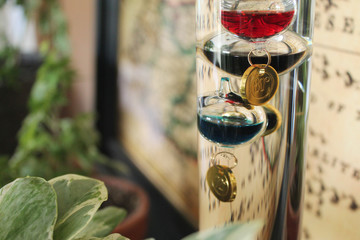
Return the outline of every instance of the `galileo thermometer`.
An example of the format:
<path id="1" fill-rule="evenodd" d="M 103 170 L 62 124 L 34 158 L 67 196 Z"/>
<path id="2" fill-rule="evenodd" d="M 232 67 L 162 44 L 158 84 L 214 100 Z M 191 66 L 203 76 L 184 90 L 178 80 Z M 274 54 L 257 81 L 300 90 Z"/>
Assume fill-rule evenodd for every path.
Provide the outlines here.
<path id="1" fill-rule="evenodd" d="M 234 222 L 244 223 L 261 222 L 261 227 L 256 234 L 258 239 L 299 239 L 300 235 L 306 136 L 312 47 L 311 42 L 313 28 L 314 0 L 197 0 L 196 32 L 197 86 L 198 157 L 200 177 L 200 230 L 219 227 Z"/>

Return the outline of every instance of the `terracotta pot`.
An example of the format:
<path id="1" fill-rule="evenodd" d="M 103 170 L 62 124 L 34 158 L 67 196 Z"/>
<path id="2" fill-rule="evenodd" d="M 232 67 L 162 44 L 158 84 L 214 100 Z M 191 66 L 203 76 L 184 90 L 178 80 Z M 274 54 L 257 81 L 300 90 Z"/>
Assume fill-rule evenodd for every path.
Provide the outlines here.
<path id="1" fill-rule="evenodd" d="M 127 216 L 124 221 L 117 226 L 112 233 L 118 233 L 133 240 L 140 240 L 144 239 L 147 231 L 149 210 L 150 204 L 149 199 L 145 191 L 137 185 L 125 179 L 107 176 L 99 176 L 97 178 L 103 181 L 108 189 L 109 194 L 109 198 L 102 206 L 107 206 L 111 205 L 123 208 L 127 211 Z"/>

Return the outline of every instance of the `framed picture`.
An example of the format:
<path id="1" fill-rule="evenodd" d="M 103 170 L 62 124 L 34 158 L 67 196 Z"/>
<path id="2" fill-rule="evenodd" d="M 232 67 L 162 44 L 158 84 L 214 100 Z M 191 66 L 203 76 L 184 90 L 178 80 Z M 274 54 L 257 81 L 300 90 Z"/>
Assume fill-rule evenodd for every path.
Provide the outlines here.
<path id="1" fill-rule="evenodd" d="M 136 0 L 126 0 L 121 3 L 119 30 L 119 52 L 118 56 L 119 64 L 119 104 L 120 119 L 119 140 L 131 157 L 133 161 L 145 175 L 163 194 L 170 202 L 192 222 L 196 225 L 198 216 L 198 171 L 196 158 L 197 152 L 196 125 L 196 92 L 195 69 L 195 1 L 183 0 L 169 0 L 165 1 L 153 0 L 146 1 Z"/>

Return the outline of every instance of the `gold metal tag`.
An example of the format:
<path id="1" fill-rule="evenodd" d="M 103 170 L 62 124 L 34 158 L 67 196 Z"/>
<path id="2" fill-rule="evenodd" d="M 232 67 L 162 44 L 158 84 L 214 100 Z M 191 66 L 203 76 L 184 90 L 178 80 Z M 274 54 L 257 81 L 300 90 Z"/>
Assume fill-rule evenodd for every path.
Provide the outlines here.
<path id="1" fill-rule="evenodd" d="M 226 202 L 231 202 L 235 199 L 236 195 L 237 188 L 236 183 L 236 179 L 231 169 L 228 167 L 221 165 L 217 165 L 213 166 L 208 169 L 206 179 L 211 191 L 215 196 L 215 197 L 221 201 Z"/>
<path id="2" fill-rule="evenodd" d="M 267 117 L 267 126 L 265 132 L 263 133 L 263 137 L 264 136 L 268 135 L 278 130 L 280 127 L 282 123 L 282 118 L 280 112 L 273 106 L 269 104 L 267 104 L 263 106 L 263 107 Z"/>
<path id="3" fill-rule="evenodd" d="M 262 105 L 268 102 L 274 96 L 277 91 L 279 84 L 279 76 L 274 68 L 266 64 L 257 64 L 255 65 L 251 65 L 244 73 L 241 79 L 240 94 L 244 101 L 252 105 Z"/>

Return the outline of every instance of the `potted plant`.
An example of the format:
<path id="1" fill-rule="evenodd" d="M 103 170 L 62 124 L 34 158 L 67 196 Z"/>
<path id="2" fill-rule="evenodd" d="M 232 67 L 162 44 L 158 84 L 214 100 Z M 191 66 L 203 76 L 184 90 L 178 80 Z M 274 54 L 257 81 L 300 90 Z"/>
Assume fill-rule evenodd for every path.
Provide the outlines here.
<path id="1" fill-rule="evenodd" d="M 123 220 L 126 214 L 124 210 L 114 207 L 106 207 L 99 210 L 100 205 L 107 199 L 107 190 L 103 182 L 98 180 L 78 175 L 70 174 L 54 178 L 48 181 L 39 177 L 31 177 L 19 178 L 0 189 L 0 239 L 9 239 L 16 240 L 18 239 L 55 240 L 128 240 L 129 239 L 119 234 L 110 234 L 117 224 Z M 183 240 L 215 240 L 219 239 L 228 240 L 234 239 L 251 240 L 256 239 L 257 234 L 264 224 L 258 220 L 244 224 L 230 224 L 223 227 L 195 233 L 183 238 Z"/>
<path id="2" fill-rule="evenodd" d="M 98 180 L 73 174 L 69 174 L 52 179 L 48 181 L 39 177 L 33 177 L 19 178 L 0 189 L 0 239 L 10 239 L 14 240 L 19 239 L 40 240 L 44 239 L 65 240 L 93 240 L 97 239 L 116 240 L 125 240 L 128 239 L 117 234 L 113 234 L 109 235 L 115 226 L 125 218 L 125 211 L 121 209 L 113 207 L 98 210 L 100 206 L 107 198 L 107 190 L 104 184 Z"/>
<path id="3" fill-rule="evenodd" d="M 15 152 L 7 162 L 4 156 L 0 158 L 0 171 L 3 171 L 0 180 L 0 186 L 10 179 L 27 175 L 40 176 L 47 179 L 69 172 L 90 175 L 94 170 L 94 163 L 101 163 L 110 162 L 98 150 L 97 146 L 98 140 L 98 134 L 94 127 L 94 119 L 93 114 L 79 114 L 73 117 L 63 117 L 62 110 L 67 103 L 67 94 L 76 74 L 70 65 L 70 49 L 67 30 L 67 23 L 58 0 L 47 1 L 43 0 L 26 1 L 22 0 L 13 1 L 23 8 L 28 19 L 36 19 L 40 44 L 39 54 L 42 60 L 36 75 L 36 80 L 31 89 L 28 105 L 29 112 L 21 125 L 18 138 L 19 142 Z M 14 72 L 21 73 L 22 69 L 16 67 L 17 50 L 12 47 L 6 45 L 7 54 L 2 55 L 0 50 L 0 64 L 1 56 L 7 61 L 0 69 L 0 87 L 2 78 L 9 85 L 17 85 L 17 79 L 10 80 Z M 0 0 L 0 7 L 4 6 L 7 0 Z M 20 110 L 12 106 L 14 112 Z M 6 119 L 7 115 L 2 117 Z"/>
<path id="4" fill-rule="evenodd" d="M 88 174 L 93 168 L 94 162 L 104 158 L 97 150 L 97 134 L 93 127 L 93 120 L 91 115 L 82 114 L 69 119 L 61 117 L 61 111 L 67 102 L 67 92 L 74 79 L 74 72 L 70 65 L 70 49 L 67 34 L 67 24 L 58 1 L 24 1 L 18 0 L 15 2 L 23 7 L 28 18 L 36 18 L 37 22 L 39 39 L 41 39 L 40 48 L 42 63 L 37 73 L 36 80 L 31 90 L 28 106 L 29 112 L 22 124 L 19 134 L 19 142 L 14 154 L 9 161 L 10 173 L 13 177 L 30 175 L 43 177 L 47 179 L 69 172 Z"/>
<path id="5" fill-rule="evenodd" d="M 38 35 L 41 41 L 40 52 L 42 61 L 36 76 L 36 81 L 32 87 L 28 103 L 29 112 L 22 124 L 18 137 L 18 146 L 10 159 L 0 156 L 0 186 L 18 177 L 31 176 L 39 176 L 47 180 L 66 173 L 74 173 L 94 176 L 94 163 L 104 163 L 117 169 L 125 167 L 110 161 L 100 153 L 97 146 L 98 140 L 98 135 L 93 125 L 94 121 L 92 114 L 79 114 L 71 118 L 62 117 L 61 111 L 67 103 L 67 92 L 73 81 L 76 72 L 71 68 L 69 55 L 70 50 L 67 32 L 67 24 L 58 1 L 54 0 L 50 1 L 40 0 L 28 1 L 19 0 L 15 2 L 24 8 L 27 17 L 37 19 Z M 123 181 L 119 182 L 108 177 L 103 180 L 111 189 L 110 194 L 111 204 L 116 204 L 124 207 L 128 206 L 128 216 L 124 221 L 123 226 L 118 228 L 119 232 L 129 231 L 135 224 L 135 234 L 144 236 L 149 205 L 149 201 L 143 190 L 133 184 Z M 135 203 L 138 210 L 134 210 L 135 206 L 123 201 L 129 199 Z M 139 211 L 146 215 L 139 218 Z M 5 1 L 0 1 L 0 8 Z M 135 221 L 140 218 L 140 223 Z M 133 201 L 135 196 L 137 200 Z"/>

